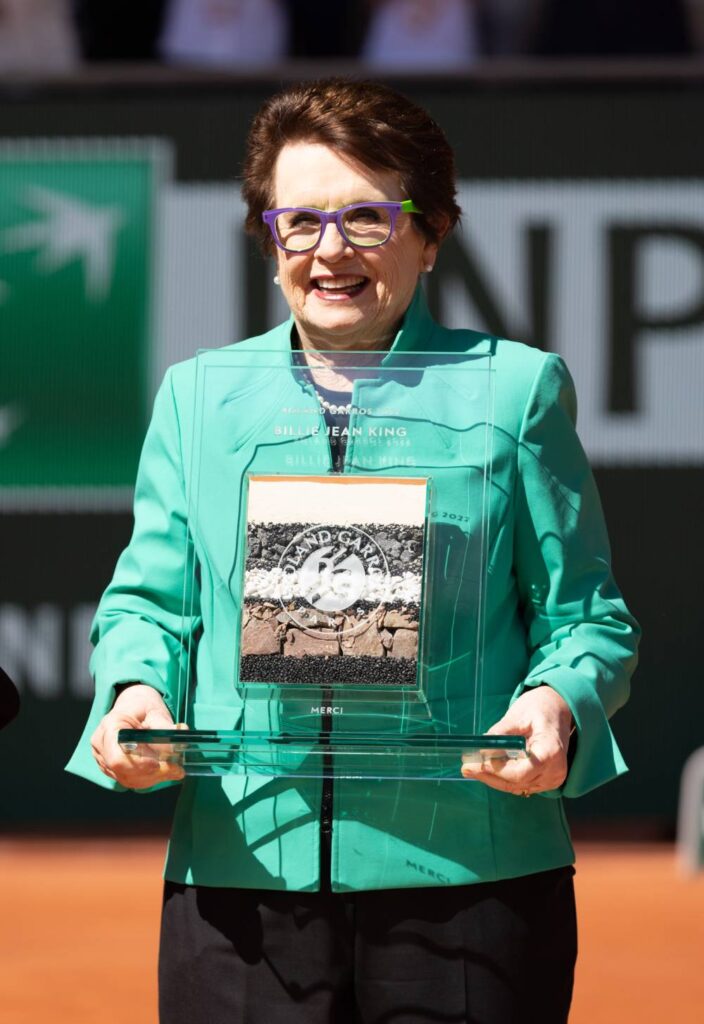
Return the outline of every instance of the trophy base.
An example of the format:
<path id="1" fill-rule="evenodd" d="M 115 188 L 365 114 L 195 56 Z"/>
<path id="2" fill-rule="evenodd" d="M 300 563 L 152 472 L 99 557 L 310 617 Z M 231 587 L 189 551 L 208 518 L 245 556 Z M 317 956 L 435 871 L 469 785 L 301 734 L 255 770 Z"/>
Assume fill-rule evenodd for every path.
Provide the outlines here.
<path id="1" fill-rule="evenodd" d="M 139 730 L 121 729 L 117 741 L 126 753 L 180 766 L 188 776 L 254 775 L 259 776 L 355 779 L 435 779 L 462 780 L 461 767 L 463 761 L 508 760 L 526 756 L 525 738 L 520 736 L 411 734 L 386 736 L 377 733 L 323 732 L 316 734 L 277 734 L 258 732 L 163 729 Z"/>

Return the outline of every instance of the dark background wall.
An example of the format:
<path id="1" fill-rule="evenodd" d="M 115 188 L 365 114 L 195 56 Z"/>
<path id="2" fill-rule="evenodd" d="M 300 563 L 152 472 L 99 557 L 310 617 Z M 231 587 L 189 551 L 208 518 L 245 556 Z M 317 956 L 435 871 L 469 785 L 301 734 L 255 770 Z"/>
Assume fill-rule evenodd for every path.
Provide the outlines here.
<path id="1" fill-rule="evenodd" d="M 10 89 L 0 93 L 0 138 L 0 185 L 0 280 L 15 288 L 0 294 L 0 439 L 0 658 L 23 690 L 23 716 L 0 737 L 0 828 L 57 827 L 114 822 L 160 822 L 167 814 L 172 794 L 115 797 L 61 772 L 86 718 L 90 685 L 86 668 L 89 617 L 131 529 L 130 489 L 153 387 L 163 365 L 185 354 L 186 341 L 175 346 L 163 324 L 174 273 L 188 273 L 188 286 L 212 295 L 237 337 L 253 333 L 271 321 L 270 269 L 240 234 L 234 180 L 242 163 L 244 135 L 255 109 L 281 81 L 201 76 L 185 80 L 151 72 L 149 81 L 137 76 Z M 617 579 L 645 634 L 631 702 L 614 723 L 632 773 L 568 807 L 575 823 L 595 826 L 605 821 L 665 835 L 673 828 L 679 773 L 688 754 L 703 742 L 704 698 L 698 654 L 704 553 L 698 535 L 704 503 L 704 438 L 699 400 L 704 334 L 704 150 L 698 126 L 704 122 L 704 79 L 692 74 L 575 72 L 530 75 L 516 72 L 454 79 L 409 79 L 393 82 L 430 109 L 454 144 L 466 198 L 493 196 L 502 210 L 514 210 L 515 245 L 526 249 L 518 272 L 511 271 L 513 244 L 491 238 L 491 222 L 469 208 L 464 232 L 441 256 L 429 295 L 442 318 L 460 320 L 469 308 L 475 325 L 563 352 L 572 366 L 586 415 L 585 445 L 592 456 L 610 529 Z M 12 162 L 20 181 L 25 151 L 28 181 L 41 148 L 33 140 L 48 139 L 50 162 L 66 162 L 76 139 L 119 140 L 110 152 L 151 153 L 153 206 L 143 212 L 141 252 L 149 249 L 151 262 L 120 304 L 134 313 L 113 339 L 105 325 L 116 319 L 95 295 L 76 313 L 66 297 L 70 288 L 89 289 L 74 259 L 61 266 L 62 294 L 50 294 L 50 268 L 37 275 L 35 300 L 25 297 L 21 316 L 10 301 L 37 258 L 4 233 L 40 216 L 36 205 L 21 215 L 3 188 L 3 166 Z M 193 236 L 204 257 L 176 270 L 192 221 L 175 213 L 190 203 L 218 201 L 233 208 L 231 293 L 218 292 L 207 267 L 208 239 Z M 579 266 L 569 279 L 556 246 L 568 231 L 578 239 L 567 256 L 580 259 L 580 216 L 606 194 L 615 210 L 629 210 L 630 195 L 641 197 L 638 215 L 609 215 L 608 244 L 589 274 L 600 280 L 598 316 L 587 283 L 581 295 Z M 47 414 L 43 429 L 57 442 L 33 475 L 37 447 L 21 425 L 2 433 L 3 422 L 31 391 Z M 651 239 L 670 245 L 655 255 L 675 281 L 680 262 L 691 279 L 683 294 L 653 310 L 648 290 Z M 82 454 L 87 469 L 62 487 L 60 460 L 94 434 L 105 404 L 128 391 L 128 412 L 111 416 L 98 448 Z M 555 214 L 533 225 L 522 214 L 538 187 L 555 191 Z M 51 357 L 71 333 L 74 316 L 87 345 L 64 352 L 72 394 Z M 654 345 L 672 375 L 643 370 Z M 508 282 L 518 273 L 520 296 L 499 282 L 504 264 Z M 118 247 L 115 275 L 135 262 Z M 194 337 L 192 348 L 233 339 Z M 653 394 L 665 412 L 648 417 Z M 570 322 L 583 341 L 570 347 Z M 107 204 L 110 187 L 91 201 Z"/>

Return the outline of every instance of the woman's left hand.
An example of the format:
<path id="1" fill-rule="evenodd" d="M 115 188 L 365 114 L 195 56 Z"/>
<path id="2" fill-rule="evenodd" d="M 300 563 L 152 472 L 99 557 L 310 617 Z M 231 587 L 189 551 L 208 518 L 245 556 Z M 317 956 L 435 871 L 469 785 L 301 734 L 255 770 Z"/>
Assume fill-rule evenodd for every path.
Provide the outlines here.
<path id="1" fill-rule="evenodd" d="M 491 758 L 478 763 L 462 763 L 462 777 L 478 780 L 493 788 L 519 796 L 526 796 L 558 788 L 564 781 L 568 772 L 567 752 L 573 721 L 569 706 L 558 693 L 546 684 L 527 690 L 513 703 L 504 716 L 487 731 L 487 735 L 520 735 L 526 738 L 527 757 L 512 759 Z"/>

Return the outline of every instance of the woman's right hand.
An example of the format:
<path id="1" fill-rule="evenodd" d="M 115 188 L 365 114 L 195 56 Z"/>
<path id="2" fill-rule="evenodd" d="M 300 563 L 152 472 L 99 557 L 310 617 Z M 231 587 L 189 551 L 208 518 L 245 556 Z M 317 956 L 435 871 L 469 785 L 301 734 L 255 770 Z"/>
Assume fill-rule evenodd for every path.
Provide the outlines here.
<path id="1" fill-rule="evenodd" d="M 185 771 L 179 766 L 124 752 L 117 743 L 119 729 L 175 729 L 172 717 L 160 694 L 152 687 L 139 683 L 126 687 L 118 696 L 110 712 L 104 716 L 91 738 L 92 753 L 102 772 L 122 785 L 131 789 L 141 789 L 150 787 L 162 782 L 182 779 Z"/>

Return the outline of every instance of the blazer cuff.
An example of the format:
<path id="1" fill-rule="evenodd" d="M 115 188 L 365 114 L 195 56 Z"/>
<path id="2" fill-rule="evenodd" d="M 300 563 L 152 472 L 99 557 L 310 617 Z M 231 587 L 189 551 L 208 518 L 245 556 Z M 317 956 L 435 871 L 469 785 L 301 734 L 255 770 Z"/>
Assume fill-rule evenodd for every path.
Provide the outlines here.
<path id="1" fill-rule="evenodd" d="M 74 752 L 66 766 L 65 770 L 107 789 L 117 792 L 133 791 L 102 773 L 93 755 L 90 741 L 93 733 L 104 716 L 112 709 L 117 695 L 116 687 L 123 683 L 138 682 L 151 686 L 160 693 L 173 717 L 174 711 L 165 692 L 165 687 L 153 670 L 141 663 L 133 666 L 123 666 L 123 670 L 112 680 L 104 678 L 96 682 L 96 692 L 85 727 Z M 146 793 L 175 784 L 179 780 L 171 780 L 146 789 L 134 790 L 139 793 Z"/>
<path id="2" fill-rule="evenodd" d="M 565 666 L 545 666 L 536 678 L 527 678 L 517 689 L 512 698 L 511 703 L 529 688 L 546 685 L 552 688 L 564 699 L 571 711 L 576 729 L 576 742 L 568 774 L 562 786 L 546 795 L 573 797 L 578 797 L 625 773 L 628 769 L 612 731 L 602 703 L 594 688 L 575 670 Z"/>

